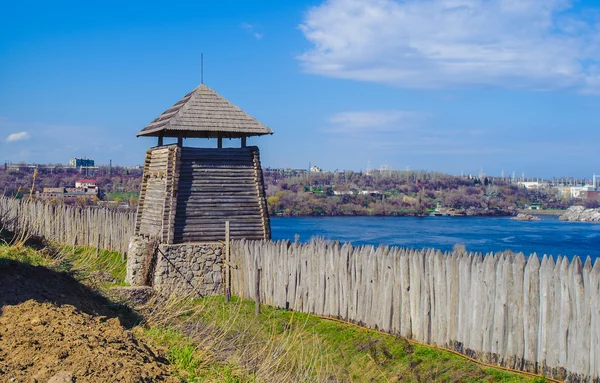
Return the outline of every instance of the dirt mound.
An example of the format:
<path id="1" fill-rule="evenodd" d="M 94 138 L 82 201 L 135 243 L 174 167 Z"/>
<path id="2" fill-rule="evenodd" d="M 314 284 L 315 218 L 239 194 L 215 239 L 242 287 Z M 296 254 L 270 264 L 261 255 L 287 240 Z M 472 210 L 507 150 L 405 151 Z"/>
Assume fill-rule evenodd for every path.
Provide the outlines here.
<path id="1" fill-rule="evenodd" d="M 132 331 L 126 329 L 123 325 L 130 326 L 139 319 L 133 312 L 124 306 L 110 301 L 67 274 L 49 269 L 0 259 L 0 382 L 38 382 L 42 383 L 88 382 L 92 383 L 119 382 L 135 383 L 150 382 L 180 382 L 171 375 L 171 371 L 164 357 L 138 340 Z"/>
<path id="2" fill-rule="evenodd" d="M 12 260 L 0 259 L 0 309 L 6 305 L 17 305 L 32 299 L 38 302 L 50 302 L 59 305 L 72 305 L 82 312 L 93 315 L 99 315 L 119 318 L 123 326 L 130 327 L 140 320 L 132 310 L 125 306 L 110 301 L 96 291 L 81 283 L 71 275 L 48 268 L 39 266 L 35 266 Z"/>
<path id="3" fill-rule="evenodd" d="M 57 306 L 50 303 L 39 303 L 31 300 L 16 306 L 5 306 L 0 317 L 0 376 L 5 375 L 9 382 L 11 378 L 24 382 L 45 382 L 61 372 L 71 374 L 77 382 L 148 382 L 163 381 L 178 382 L 177 378 L 167 378 L 168 370 L 164 359 L 135 338 L 133 334 L 122 327 L 117 319 L 91 315 L 80 312 L 70 305 Z"/>

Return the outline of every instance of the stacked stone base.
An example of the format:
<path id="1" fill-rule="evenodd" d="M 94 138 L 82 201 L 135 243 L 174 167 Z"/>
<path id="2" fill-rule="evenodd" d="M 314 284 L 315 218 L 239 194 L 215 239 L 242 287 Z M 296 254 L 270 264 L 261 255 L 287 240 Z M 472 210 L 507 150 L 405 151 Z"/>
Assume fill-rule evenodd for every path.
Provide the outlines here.
<path id="1" fill-rule="evenodd" d="M 151 286 L 158 293 L 167 296 L 171 295 L 196 297 L 223 294 L 223 272 L 222 263 L 223 244 L 216 243 L 179 244 L 175 245 L 159 244 L 138 236 L 131 238 L 128 252 L 126 281 L 134 286 Z"/>

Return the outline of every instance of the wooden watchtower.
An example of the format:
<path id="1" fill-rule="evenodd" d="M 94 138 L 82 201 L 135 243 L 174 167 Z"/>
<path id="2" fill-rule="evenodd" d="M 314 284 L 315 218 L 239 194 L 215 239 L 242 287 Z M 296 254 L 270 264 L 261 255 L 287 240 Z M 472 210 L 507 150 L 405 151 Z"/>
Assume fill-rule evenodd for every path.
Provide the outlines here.
<path id="1" fill-rule="evenodd" d="M 225 221 L 230 221 L 230 238 L 235 239 L 270 239 L 271 235 L 258 147 L 246 145 L 246 137 L 273 134 L 270 129 L 253 118 L 202 83 L 139 132 L 137 136 L 158 136 L 158 145 L 146 151 L 143 180 L 140 193 L 135 234 L 166 244 L 212 242 L 225 239 Z M 216 148 L 183 147 L 183 140 L 187 138 L 208 138 L 217 140 Z M 223 138 L 241 140 L 240 148 L 223 148 Z M 177 138 L 177 144 L 162 145 L 165 137 Z"/>

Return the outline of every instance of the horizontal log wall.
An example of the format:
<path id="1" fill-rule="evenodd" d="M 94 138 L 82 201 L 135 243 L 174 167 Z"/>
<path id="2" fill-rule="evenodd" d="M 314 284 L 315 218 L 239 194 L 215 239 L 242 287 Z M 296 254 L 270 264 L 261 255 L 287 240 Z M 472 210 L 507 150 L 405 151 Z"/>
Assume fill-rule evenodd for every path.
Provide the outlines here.
<path id="1" fill-rule="evenodd" d="M 26 201 L 4 197 L 0 197 L 0 228 L 3 224 L 5 229 L 16 232 L 24 232 L 29 235 L 42 237 L 48 240 L 71 245 L 74 244 L 95 247 L 115 252 L 126 253 L 128 248 L 129 238 L 133 235 L 135 227 L 135 213 L 120 212 L 103 208 L 82 208 L 74 206 L 49 204 L 41 201 Z"/>
<path id="2" fill-rule="evenodd" d="M 229 221 L 231 238 L 270 239 L 270 227 L 266 205 L 258 147 L 213 149 L 184 147 L 181 152 L 178 184 L 176 213 L 174 219 L 174 243 L 205 242 L 225 240 L 225 221 Z"/>
<path id="3" fill-rule="evenodd" d="M 308 244 L 256 241 L 234 241 L 232 245 L 232 263 L 238 267 L 232 271 L 232 293 L 255 300 L 255 269 L 260 267 L 260 301 L 268 305 L 343 319 L 426 343 L 447 347 L 486 362 L 521 370 L 539 373 L 573 382 L 598 382 L 600 375 L 600 259 L 593 265 L 588 257 L 584 266 L 577 256 L 571 262 L 566 258 L 539 257 L 534 254 L 527 259 L 521 254 L 503 253 L 491 254 L 444 253 L 432 250 L 415 251 L 400 248 L 342 245 L 336 243 L 316 242 Z"/>
<path id="4" fill-rule="evenodd" d="M 140 193 L 136 226 L 136 235 L 156 239 L 163 243 L 173 243 L 172 232 L 174 217 L 175 202 L 178 180 L 177 168 L 181 149 L 174 145 L 151 148 L 146 153 L 143 178 Z"/>

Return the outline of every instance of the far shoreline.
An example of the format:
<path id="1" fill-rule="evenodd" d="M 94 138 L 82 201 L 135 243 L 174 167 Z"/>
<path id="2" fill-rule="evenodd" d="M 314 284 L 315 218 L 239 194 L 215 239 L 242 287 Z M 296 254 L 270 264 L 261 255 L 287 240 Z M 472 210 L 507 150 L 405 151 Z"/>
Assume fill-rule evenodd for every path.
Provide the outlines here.
<path id="1" fill-rule="evenodd" d="M 525 209 L 521 209 L 520 208 L 519 213 L 528 214 L 536 216 L 536 215 L 545 216 L 559 216 L 565 213 L 567 209 L 549 209 L 541 210 Z"/>
<path id="2" fill-rule="evenodd" d="M 446 215 L 442 216 L 420 215 L 270 215 L 270 218 L 282 219 L 291 218 L 334 218 L 415 218 L 428 219 L 451 218 L 461 219 L 476 218 L 511 218 L 517 215 L 483 215 Z M 563 213 L 557 213 L 555 214 L 540 214 L 538 215 L 553 216 L 558 216 Z"/>
<path id="3" fill-rule="evenodd" d="M 372 215 L 366 214 L 318 215 L 280 215 L 272 214 L 269 218 L 320 218 L 337 217 L 341 218 L 346 217 L 362 217 L 385 218 L 395 217 L 430 218 L 450 217 L 451 218 L 474 218 L 478 217 L 497 218 L 515 217 L 516 215 L 496 215 L 484 214 L 462 215 L 445 215 L 437 217 L 431 216 L 429 214 L 425 215 L 410 214 L 402 215 Z M 563 215 L 566 211 L 566 209 L 554 209 L 538 210 L 520 209 L 515 212 L 537 216 L 555 216 L 557 217 Z"/>

